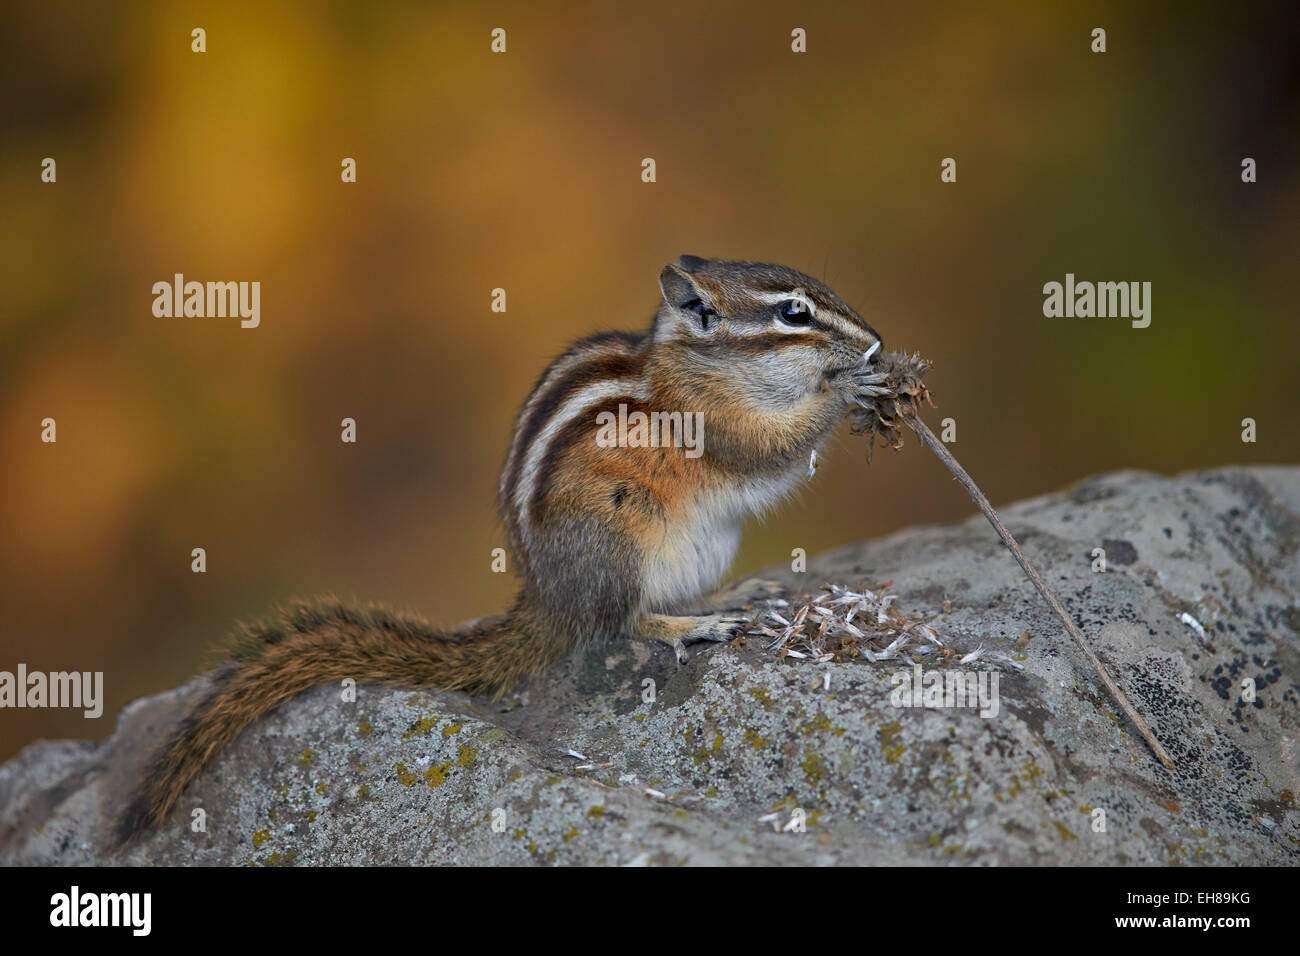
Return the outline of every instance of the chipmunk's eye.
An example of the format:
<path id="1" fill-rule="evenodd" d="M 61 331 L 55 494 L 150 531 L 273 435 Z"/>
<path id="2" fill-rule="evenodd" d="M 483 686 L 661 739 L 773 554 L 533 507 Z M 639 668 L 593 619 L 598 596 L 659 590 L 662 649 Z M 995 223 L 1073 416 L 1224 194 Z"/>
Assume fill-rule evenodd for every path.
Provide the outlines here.
<path id="1" fill-rule="evenodd" d="M 786 324 L 806 326 L 810 324 L 812 318 L 810 310 L 806 303 L 798 299 L 790 299 L 783 303 L 778 314 L 781 320 Z"/>

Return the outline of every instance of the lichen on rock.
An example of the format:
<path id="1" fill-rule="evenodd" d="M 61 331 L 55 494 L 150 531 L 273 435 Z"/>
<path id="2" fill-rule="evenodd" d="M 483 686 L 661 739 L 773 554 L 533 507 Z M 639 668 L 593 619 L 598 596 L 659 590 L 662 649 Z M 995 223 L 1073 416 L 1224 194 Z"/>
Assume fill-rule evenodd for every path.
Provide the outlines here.
<path id="1" fill-rule="evenodd" d="M 780 566 L 758 574 L 796 595 L 820 584 L 886 580 L 908 613 L 924 614 L 959 660 L 982 646 L 1016 660 L 1022 670 L 976 658 L 960 667 L 999 675 L 999 714 L 986 719 L 970 708 L 899 707 L 890 698 L 900 661 L 777 659 L 759 640 L 704 647 L 682 668 L 664 648 L 632 643 L 577 651 L 508 701 L 365 685 L 346 703 L 332 687 L 308 691 L 249 728 L 191 787 L 166 825 L 116 854 L 107 847 L 110 826 L 147 754 L 205 685 L 205 678 L 129 705 L 106 743 L 37 742 L 0 768 L 0 862 L 8 864 L 830 864 L 1300 864 L 1300 561 L 1300 467 L 1253 467 L 1192 473 L 1171 479 L 1140 472 L 1114 472 L 1002 510 L 1121 684 L 1146 709 L 1178 765 L 1173 773 L 1156 763 L 981 517 L 954 526 L 913 529 L 811 558 L 804 575 Z M 1105 543 L 1120 559 L 1095 573 L 1092 551 Z M 195 833 L 193 811 L 202 808 L 207 826 Z M 736 599 L 752 606 L 771 592 Z"/>

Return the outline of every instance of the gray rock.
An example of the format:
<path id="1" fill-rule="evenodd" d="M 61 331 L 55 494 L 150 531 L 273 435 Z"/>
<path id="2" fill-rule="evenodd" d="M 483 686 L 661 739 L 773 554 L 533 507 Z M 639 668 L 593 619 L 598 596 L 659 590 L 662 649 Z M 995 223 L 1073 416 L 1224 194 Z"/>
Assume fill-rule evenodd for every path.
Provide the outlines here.
<path id="1" fill-rule="evenodd" d="M 758 642 L 702 648 L 680 669 L 667 649 L 634 643 L 578 652 L 509 701 L 361 686 L 354 704 L 332 687 L 309 692 L 250 728 L 189 790 L 169 823 L 119 854 L 105 849 L 105 838 L 143 759 L 203 686 L 203 679 L 129 705 L 106 743 L 36 742 L 0 769 L 0 861 L 11 864 L 476 864 L 897 864 L 1297 864 L 1300 860 L 1300 599 L 1300 467 L 1229 468 L 1168 479 L 1138 471 L 1109 474 L 1003 510 L 1005 520 L 1179 764 L 1171 773 L 1157 763 L 981 516 L 955 526 L 918 528 L 823 555 L 801 576 L 779 567 L 762 575 L 796 589 L 890 579 L 904 611 L 934 613 L 944 640 L 964 653 L 983 645 L 1024 659 L 1022 672 L 999 666 L 1001 711 L 988 720 L 969 709 L 910 709 L 890 704 L 890 677 L 901 665 L 777 660 Z M 775 832 L 789 821 L 795 807 L 806 815 L 806 831 Z M 1091 571 L 1096 547 L 1107 550 L 1107 572 Z M 206 832 L 191 832 L 191 813 L 206 812 Z M 1205 626 L 1205 641 L 1179 617 L 1185 613 Z M 1240 692 L 1246 677 L 1258 688 L 1252 704 Z M 655 681 L 657 700 L 642 701 L 646 680 Z M 1095 809 L 1105 810 L 1105 832 L 1094 832 Z"/>

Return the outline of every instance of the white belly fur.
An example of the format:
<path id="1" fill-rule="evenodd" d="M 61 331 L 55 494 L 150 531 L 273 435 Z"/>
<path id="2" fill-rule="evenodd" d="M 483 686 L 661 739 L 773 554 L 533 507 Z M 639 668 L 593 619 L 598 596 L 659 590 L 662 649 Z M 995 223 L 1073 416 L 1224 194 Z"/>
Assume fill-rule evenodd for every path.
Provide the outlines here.
<path id="1" fill-rule="evenodd" d="M 750 515 L 761 513 L 784 498 L 807 474 L 806 466 L 800 465 L 779 476 L 750 482 L 738 488 L 712 492 L 697 501 L 686 519 L 668 528 L 660 542 L 645 558 L 642 576 L 642 606 L 644 610 L 665 613 L 712 590 L 731 566 L 739 546 L 744 522 Z"/>

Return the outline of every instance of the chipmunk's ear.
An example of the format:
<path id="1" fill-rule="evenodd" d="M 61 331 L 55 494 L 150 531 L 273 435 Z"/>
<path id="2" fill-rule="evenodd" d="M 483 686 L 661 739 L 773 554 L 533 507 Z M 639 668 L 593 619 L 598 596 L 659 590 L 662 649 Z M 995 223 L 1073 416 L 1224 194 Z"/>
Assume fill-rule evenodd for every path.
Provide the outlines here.
<path id="1" fill-rule="evenodd" d="M 659 282 L 664 301 L 675 309 L 680 309 L 689 301 L 700 297 L 695 285 L 688 274 L 678 266 L 674 264 L 668 264 L 662 270 L 659 277 Z"/>
<path id="2" fill-rule="evenodd" d="M 659 282 L 664 301 L 672 313 L 683 318 L 688 318 L 698 331 L 710 332 L 717 326 L 717 313 L 708 294 L 695 279 L 691 273 L 706 262 L 698 257 L 683 255 L 675 263 L 666 265 L 660 273 Z"/>

